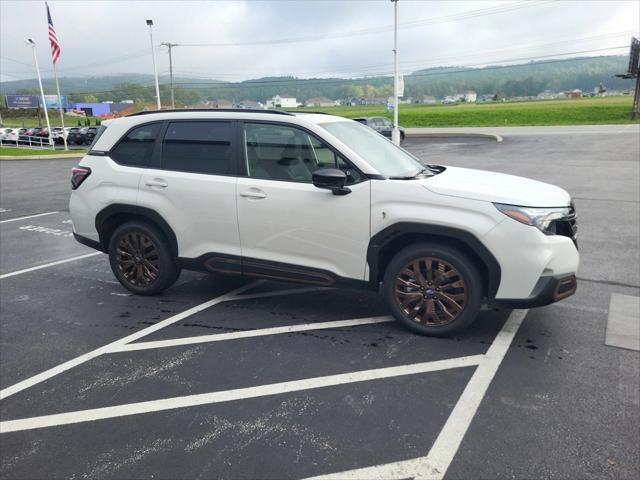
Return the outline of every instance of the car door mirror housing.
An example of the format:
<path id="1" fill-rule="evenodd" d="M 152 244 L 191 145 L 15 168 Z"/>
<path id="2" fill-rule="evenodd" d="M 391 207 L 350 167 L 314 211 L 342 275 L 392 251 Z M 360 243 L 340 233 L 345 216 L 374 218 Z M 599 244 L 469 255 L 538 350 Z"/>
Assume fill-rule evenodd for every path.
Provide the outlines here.
<path id="1" fill-rule="evenodd" d="M 317 188 L 328 189 L 332 191 L 334 195 L 345 195 L 351 192 L 350 188 L 346 187 L 347 177 L 346 173 L 339 169 L 333 168 L 317 169 L 312 175 L 312 179 L 313 185 L 317 187 Z"/>

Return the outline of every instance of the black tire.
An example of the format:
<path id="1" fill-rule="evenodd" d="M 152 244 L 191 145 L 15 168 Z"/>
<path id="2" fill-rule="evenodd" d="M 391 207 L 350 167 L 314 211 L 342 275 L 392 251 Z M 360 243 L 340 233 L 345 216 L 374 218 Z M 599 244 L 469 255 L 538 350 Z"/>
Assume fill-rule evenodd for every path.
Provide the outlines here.
<path id="1" fill-rule="evenodd" d="M 476 318 L 480 310 L 482 301 L 482 279 L 475 264 L 463 253 L 448 246 L 436 243 L 421 243 L 406 247 L 395 255 L 386 268 L 381 292 L 394 317 L 404 326 L 419 334 L 431 336 L 446 336 L 468 327 Z M 415 272 L 417 260 L 419 274 L 412 278 L 406 272 Z"/>
<path id="2" fill-rule="evenodd" d="M 154 295 L 159 293 L 173 285 L 179 277 L 181 271 L 178 265 L 177 260 L 162 232 L 152 224 L 140 221 L 133 221 L 122 224 L 114 231 L 109 242 L 109 258 L 112 271 L 120 283 L 130 291 L 138 295 Z"/>
<path id="3" fill-rule="evenodd" d="M 400 138 L 401 142 L 404 141 L 405 137 L 405 133 L 404 132 L 400 132 Z"/>

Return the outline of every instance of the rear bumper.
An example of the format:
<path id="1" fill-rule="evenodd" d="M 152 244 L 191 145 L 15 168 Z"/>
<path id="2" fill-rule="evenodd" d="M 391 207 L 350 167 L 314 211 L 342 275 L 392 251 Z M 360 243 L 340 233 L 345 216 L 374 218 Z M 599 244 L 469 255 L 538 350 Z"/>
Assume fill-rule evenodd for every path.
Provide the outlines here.
<path id="1" fill-rule="evenodd" d="M 516 308 L 521 309 L 538 307 L 551 304 L 573 295 L 577 289 L 577 280 L 574 274 L 560 276 L 549 276 L 541 277 L 536 284 L 531 294 L 528 298 L 520 299 L 494 299 L 489 302 L 491 306 L 506 308 Z"/>

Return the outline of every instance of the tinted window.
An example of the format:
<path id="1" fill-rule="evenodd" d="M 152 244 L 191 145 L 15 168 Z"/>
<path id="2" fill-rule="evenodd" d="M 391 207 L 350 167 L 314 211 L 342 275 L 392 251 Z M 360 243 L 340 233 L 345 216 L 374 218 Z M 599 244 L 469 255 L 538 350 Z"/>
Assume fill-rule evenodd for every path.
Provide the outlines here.
<path id="1" fill-rule="evenodd" d="M 244 129 L 245 151 L 246 166 L 249 177 L 265 179 L 290 181 L 311 183 L 313 171 L 322 168 L 343 168 L 350 177 L 351 183 L 359 180 L 358 172 L 350 169 L 345 161 L 333 152 L 325 143 L 303 131 L 299 129 L 280 125 L 254 124 L 246 123 Z"/>
<path id="2" fill-rule="evenodd" d="M 143 125 L 132 130 L 120 141 L 113 151 L 111 156 L 117 162 L 124 165 L 135 166 L 148 166 L 150 161 L 154 146 L 154 143 L 160 128 L 160 124 L 155 124 Z"/>
<path id="3" fill-rule="evenodd" d="M 173 122 L 169 126 L 163 140 L 162 155 L 162 169 L 223 175 L 232 173 L 231 122 Z"/>
<path id="4" fill-rule="evenodd" d="M 97 131 L 89 149 L 90 151 L 96 143 L 107 127 L 105 126 L 101 126 L 97 128 Z"/>

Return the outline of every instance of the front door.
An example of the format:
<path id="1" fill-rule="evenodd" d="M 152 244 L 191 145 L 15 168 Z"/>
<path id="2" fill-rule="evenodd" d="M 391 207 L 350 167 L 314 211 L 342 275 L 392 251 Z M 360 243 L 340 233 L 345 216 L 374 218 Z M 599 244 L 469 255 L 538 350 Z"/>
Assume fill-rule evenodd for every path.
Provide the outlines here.
<path id="1" fill-rule="evenodd" d="M 238 217 L 244 273 L 275 279 L 292 279 L 327 285 L 332 284 L 336 277 L 364 280 L 367 248 L 370 234 L 370 182 L 323 142 L 303 129 L 278 124 L 245 122 L 243 127 L 244 159 L 247 176 L 238 178 L 237 192 Z M 329 190 L 316 188 L 312 183 L 312 171 L 327 167 L 343 169 L 347 172 L 351 194 L 335 195 Z"/>

